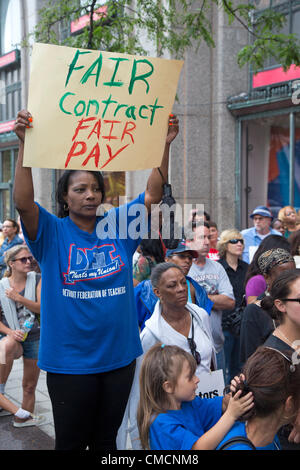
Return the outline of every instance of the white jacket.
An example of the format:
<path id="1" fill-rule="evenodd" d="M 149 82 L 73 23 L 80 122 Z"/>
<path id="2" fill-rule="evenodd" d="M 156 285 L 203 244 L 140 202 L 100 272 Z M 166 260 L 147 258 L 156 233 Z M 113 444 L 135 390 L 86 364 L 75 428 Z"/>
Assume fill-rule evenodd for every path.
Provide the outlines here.
<path id="1" fill-rule="evenodd" d="M 169 345 L 175 345 L 180 347 L 190 353 L 188 342 L 186 337 L 180 334 L 169 325 L 163 318 L 161 314 L 161 305 L 159 299 L 152 315 L 145 323 L 145 327 L 141 333 L 140 337 L 144 354 L 155 344 L 159 342 Z M 117 450 L 127 450 L 127 445 L 128 435 L 130 435 L 131 444 L 133 449 L 141 449 L 137 424 L 136 417 L 139 398 L 139 374 L 142 361 L 144 355 L 137 357 L 135 374 L 129 398 L 122 423 L 119 429 L 117 439 Z M 187 303 L 186 307 L 191 313 L 196 321 L 210 341 L 212 350 L 211 359 L 216 370 L 216 355 L 210 327 L 209 316 L 205 310 L 192 303 Z M 198 376 L 204 373 L 209 373 L 209 367 L 211 360 L 207 365 L 201 364 L 197 367 L 196 374 Z M 197 350 L 201 353 L 201 341 L 197 341 L 196 330 L 194 339 L 197 346 Z"/>

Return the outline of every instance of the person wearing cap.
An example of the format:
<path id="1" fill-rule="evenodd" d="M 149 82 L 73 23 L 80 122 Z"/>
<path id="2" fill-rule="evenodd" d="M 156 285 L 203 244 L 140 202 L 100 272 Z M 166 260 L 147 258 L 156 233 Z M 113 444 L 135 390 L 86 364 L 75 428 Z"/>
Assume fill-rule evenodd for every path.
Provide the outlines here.
<path id="1" fill-rule="evenodd" d="M 269 209 L 264 206 L 257 206 L 253 211 L 250 217 L 253 221 L 254 226 L 250 228 L 241 231 L 244 239 L 244 249 L 243 253 L 242 258 L 245 262 L 250 263 L 257 248 L 260 244 L 263 239 L 272 234 L 277 235 L 282 235 L 281 233 L 271 227 L 273 216 Z"/>
<path id="2" fill-rule="evenodd" d="M 204 288 L 187 275 L 192 264 L 193 259 L 198 257 L 197 251 L 188 248 L 184 239 L 182 239 L 176 248 L 167 250 L 166 253 L 165 260 L 177 264 L 183 271 L 186 277 L 188 288 L 188 302 L 193 303 L 202 308 L 210 315 L 213 303 L 209 298 Z M 146 279 L 134 287 L 134 292 L 137 310 L 139 326 L 141 331 L 143 330 L 146 321 L 151 317 L 158 299 L 154 293 L 150 279 Z"/>

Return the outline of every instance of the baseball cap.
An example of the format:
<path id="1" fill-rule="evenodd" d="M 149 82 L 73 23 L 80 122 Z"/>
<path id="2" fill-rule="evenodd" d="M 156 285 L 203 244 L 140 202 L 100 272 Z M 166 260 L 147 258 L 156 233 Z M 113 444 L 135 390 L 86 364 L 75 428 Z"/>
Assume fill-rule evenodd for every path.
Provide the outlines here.
<path id="1" fill-rule="evenodd" d="M 272 219 L 273 219 L 273 216 L 269 209 L 265 206 L 257 206 L 253 211 L 251 215 L 250 214 L 250 218 L 252 218 L 256 215 L 259 215 L 264 217 L 268 217 Z"/>
<path id="2" fill-rule="evenodd" d="M 198 257 L 198 253 L 197 251 L 190 248 L 186 245 L 186 240 L 182 239 L 179 243 L 177 247 L 178 248 L 167 250 L 166 255 L 166 257 L 169 257 L 175 254 L 185 252 L 189 252 L 192 254 L 193 258 L 197 258 Z"/>

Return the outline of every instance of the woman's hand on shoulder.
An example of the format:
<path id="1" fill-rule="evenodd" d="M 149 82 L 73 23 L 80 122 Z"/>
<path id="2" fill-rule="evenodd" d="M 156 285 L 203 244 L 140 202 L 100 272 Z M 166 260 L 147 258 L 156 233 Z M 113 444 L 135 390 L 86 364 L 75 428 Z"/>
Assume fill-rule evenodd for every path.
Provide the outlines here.
<path id="1" fill-rule="evenodd" d="M 16 302 L 20 300 L 20 295 L 17 291 L 12 288 L 7 288 L 5 291 L 6 297 L 7 297 L 12 300 Z"/>
<path id="2" fill-rule="evenodd" d="M 32 117 L 30 113 L 26 110 L 22 110 L 18 112 L 16 120 L 14 125 L 13 130 L 21 142 L 24 142 L 26 129 L 32 127 Z"/>

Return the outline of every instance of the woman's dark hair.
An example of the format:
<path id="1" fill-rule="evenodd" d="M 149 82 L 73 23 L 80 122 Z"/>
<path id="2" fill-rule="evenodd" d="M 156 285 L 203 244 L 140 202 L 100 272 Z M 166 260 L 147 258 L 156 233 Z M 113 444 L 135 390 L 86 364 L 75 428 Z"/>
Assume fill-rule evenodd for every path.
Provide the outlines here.
<path id="1" fill-rule="evenodd" d="M 288 236 L 288 241 L 290 244 L 291 249 L 291 253 L 293 256 L 297 256 L 300 255 L 300 230 L 298 230 L 296 231 L 291 233 L 289 237 Z"/>
<path id="2" fill-rule="evenodd" d="M 280 235 L 269 235 L 262 241 L 256 251 L 250 264 L 249 264 L 245 279 L 245 286 L 250 278 L 258 274 L 262 274 L 259 267 L 258 263 L 258 259 L 262 253 L 275 248 L 280 248 L 284 249 L 290 253 L 291 248 L 289 243 L 287 239 Z"/>
<path id="3" fill-rule="evenodd" d="M 63 218 L 69 215 L 69 211 L 66 207 L 64 197 L 68 193 L 69 180 L 72 175 L 76 172 L 81 171 L 88 171 L 86 170 L 66 170 L 62 175 L 59 180 L 57 186 L 56 196 L 56 200 L 58 204 L 58 217 Z M 104 180 L 101 172 L 95 171 L 89 171 L 89 173 L 92 173 L 97 181 L 100 189 L 102 193 L 102 203 L 105 198 L 105 189 Z"/>
<path id="4" fill-rule="evenodd" d="M 209 228 L 212 227 L 216 228 L 218 231 L 218 228 L 216 222 L 210 221 L 208 222 Z"/>
<path id="5" fill-rule="evenodd" d="M 153 288 L 159 287 L 158 286 L 161 278 L 163 274 L 167 271 L 172 268 L 176 268 L 177 269 L 183 273 L 182 269 L 176 264 L 171 262 L 162 262 L 164 263 L 157 264 L 153 269 L 151 273 L 151 283 Z"/>
<path id="6" fill-rule="evenodd" d="M 140 248 L 142 256 L 153 256 L 156 262 L 160 263 L 164 262 L 164 252 L 161 241 L 160 239 L 143 239 L 140 244 Z"/>
<path id="7" fill-rule="evenodd" d="M 243 368 L 242 372 L 245 377 L 245 381 L 241 380 L 236 388 L 236 392 L 242 390 L 242 396 L 246 394 L 250 391 L 253 393 L 254 403 L 254 407 L 242 416 L 241 420 L 245 421 L 255 416 L 260 417 L 266 417 L 271 415 L 277 411 L 285 402 L 288 397 L 292 396 L 295 413 L 297 413 L 300 403 L 300 365 L 298 364 L 293 364 L 292 358 L 292 353 L 288 351 L 281 352 L 272 348 L 260 346 L 248 359 Z M 295 367 L 291 368 L 292 363 Z"/>
<path id="8" fill-rule="evenodd" d="M 11 222 L 13 226 L 13 228 L 14 228 L 18 229 L 16 231 L 16 235 L 18 234 L 20 230 L 20 226 L 19 226 L 18 222 L 13 219 L 8 219 L 10 218 L 4 220 L 10 222 Z"/>
<path id="9" fill-rule="evenodd" d="M 268 295 L 261 300 L 261 307 L 274 319 L 279 321 L 279 323 L 282 323 L 283 317 L 283 313 L 277 309 L 274 303 L 276 299 L 282 300 L 289 297 L 291 286 L 300 276 L 300 269 L 294 269 L 290 270 L 284 271 L 276 278 L 272 284 Z"/>

